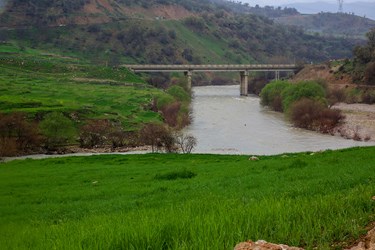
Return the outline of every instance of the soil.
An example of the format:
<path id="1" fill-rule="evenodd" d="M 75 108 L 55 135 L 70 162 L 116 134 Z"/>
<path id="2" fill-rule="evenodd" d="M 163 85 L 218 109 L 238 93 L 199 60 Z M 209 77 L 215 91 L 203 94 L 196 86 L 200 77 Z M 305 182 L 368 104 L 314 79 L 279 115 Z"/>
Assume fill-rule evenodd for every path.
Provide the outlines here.
<path id="1" fill-rule="evenodd" d="M 366 141 L 375 141 L 375 105 L 361 104 L 355 104 L 337 103 L 332 108 L 341 110 L 345 116 L 344 123 L 337 128 L 336 131 L 338 134 L 348 139 L 352 139 Z"/>
<path id="2" fill-rule="evenodd" d="M 367 235 L 361 238 L 353 247 L 346 249 L 347 250 L 375 250 L 375 223 L 374 223 L 371 225 L 372 229 L 368 231 Z M 375 197 L 373 197 L 373 200 L 375 200 Z"/>

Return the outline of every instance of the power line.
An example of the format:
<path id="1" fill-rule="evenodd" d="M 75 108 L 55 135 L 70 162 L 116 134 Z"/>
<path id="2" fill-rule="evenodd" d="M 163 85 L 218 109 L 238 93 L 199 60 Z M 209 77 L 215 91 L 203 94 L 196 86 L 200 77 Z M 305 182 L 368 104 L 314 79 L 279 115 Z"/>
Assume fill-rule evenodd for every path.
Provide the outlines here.
<path id="1" fill-rule="evenodd" d="M 339 9 L 338 12 L 341 13 L 343 12 L 343 2 L 345 1 L 342 0 L 338 0 L 339 5 Z"/>

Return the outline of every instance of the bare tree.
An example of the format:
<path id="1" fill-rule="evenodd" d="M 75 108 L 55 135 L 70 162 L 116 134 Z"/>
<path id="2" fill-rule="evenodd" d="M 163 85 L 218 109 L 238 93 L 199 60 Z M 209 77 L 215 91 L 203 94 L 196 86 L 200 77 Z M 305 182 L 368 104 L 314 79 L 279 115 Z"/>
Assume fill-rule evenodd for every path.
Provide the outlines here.
<path id="1" fill-rule="evenodd" d="M 175 135 L 175 142 L 179 147 L 181 149 L 182 153 L 188 154 L 192 152 L 193 148 L 197 145 L 197 141 L 195 137 L 191 135 L 187 135 L 180 132 L 177 132 Z"/>

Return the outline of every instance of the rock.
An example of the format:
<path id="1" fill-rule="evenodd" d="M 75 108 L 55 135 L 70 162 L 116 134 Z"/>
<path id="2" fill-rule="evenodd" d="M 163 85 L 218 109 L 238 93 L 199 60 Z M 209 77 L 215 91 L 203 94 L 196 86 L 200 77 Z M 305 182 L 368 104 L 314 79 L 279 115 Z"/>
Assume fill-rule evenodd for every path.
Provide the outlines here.
<path id="1" fill-rule="evenodd" d="M 349 249 L 350 250 L 375 250 L 375 226 L 373 229 L 369 231 L 365 238 L 355 246 Z"/>
<path id="2" fill-rule="evenodd" d="M 256 242 L 250 241 L 240 243 L 235 246 L 234 250 L 303 250 L 303 248 L 294 247 L 290 247 L 286 245 L 269 243 L 265 241 L 261 240 L 260 240 Z"/>
<path id="3" fill-rule="evenodd" d="M 255 156 L 253 156 L 249 158 L 249 160 L 254 161 L 259 161 L 259 158 Z"/>

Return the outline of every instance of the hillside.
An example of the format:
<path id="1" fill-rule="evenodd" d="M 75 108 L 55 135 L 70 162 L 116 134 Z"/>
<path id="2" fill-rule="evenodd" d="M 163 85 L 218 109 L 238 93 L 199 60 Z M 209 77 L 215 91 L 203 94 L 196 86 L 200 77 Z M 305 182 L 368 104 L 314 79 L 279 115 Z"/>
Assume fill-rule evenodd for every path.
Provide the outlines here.
<path id="1" fill-rule="evenodd" d="M 319 14 L 303 15 L 299 14 L 299 15 L 284 16 L 275 19 L 275 22 L 286 25 L 292 25 L 300 27 L 309 32 L 315 32 L 325 36 L 355 37 L 360 37 L 364 38 L 366 33 L 371 29 L 375 27 L 375 21 L 370 19 L 357 16 L 352 14 L 336 13 L 317 13 Z"/>
<path id="2" fill-rule="evenodd" d="M 361 41 L 353 39 L 345 39 L 327 38 L 306 34 L 299 28 L 282 26 L 265 17 L 252 14 L 240 14 L 232 11 L 226 7 L 207 0 L 203 1 L 192 0 L 188 1 L 172 0 L 162 1 L 131 1 L 107 0 L 65 1 L 57 0 L 46 2 L 37 1 L 32 7 L 30 1 L 13 0 L 8 3 L 6 11 L 0 17 L 1 23 L 0 40 L 9 41 L 16 41 L 22 45 L 41 48 L 58 48 L 65 53 L 73 52 L 98 63 L 110 63 L 115 65 L 125 63 L 250 63 L 256 61 L 262 63 L 276 63 L 302 61 L 314 62 L 337 58 L 350 57 L 354 46 Z"/>
<path id="3" fill-rule="evenodd" d="M 27 114 L 30 119 L 40 120 L 47 114 L 51 112 L 60 112 L 69 115 L 74 121 L 79 126 L 92 119 L 107 119 L 121 123 L 127 131 L 139 128 L 141 124 L 162 120 L 160 114 L 152 111 L 152 99 L 157 98 L 172 98 L 165 93 L 148 85 L 139 77 L 125 69 L 93 65 L 89 62 L 78 58 L 74 54 L 62 55 L 51 52 L 22 48 L 12 44 L 0 44 L 0 87 L 1 91 L 0 98 L 0 109 L 2 113 L 22 112 Z"/>

